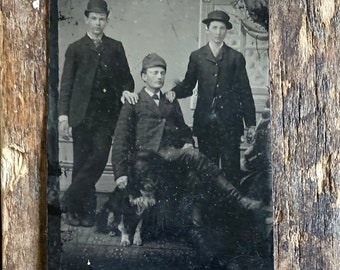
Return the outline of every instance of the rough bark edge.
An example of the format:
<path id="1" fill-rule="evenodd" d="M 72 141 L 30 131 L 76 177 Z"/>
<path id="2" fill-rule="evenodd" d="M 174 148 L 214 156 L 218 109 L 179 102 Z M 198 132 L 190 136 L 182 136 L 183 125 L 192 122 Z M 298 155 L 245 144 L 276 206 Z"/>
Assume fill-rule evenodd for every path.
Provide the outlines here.
<path id="1" fill-rule="evenodd" d="M 340 21 L 339 1 L 285 1 L 273 0 L 270 4 L 270 56 L 272 124 L 273 191 L 275 220 L 274 229 L 274 256 L 276 269 L 340 269 L 340 235 L 339 203 L 340 157 L 339 149 L 340 143 L 339 82 L 338 71 L 340 57 L 338 53 Z"/>
<path id="2" fill-rule="evenodd" d="M 36 166 L 32 169 L 31 163 L 29 162 L 32 158 L 26 150 L 23 151 L 21 147 L 17 147 L 17 145 L 8 143 L 8 138 L 3 134 L 5 130 L 10 128 L 3 117 L 3 104 L 1 104 L 1 113 L 2 111 L 1 120 L 1 147 L 2 145 L 1 153 L 1 157 L 3 157 L 5 148 L 8 147 L 9 150 L 14 152 L 10 155 L 18 157 L 12 159 L 18 163 L 14 163 L 14 167 L 13 175 L 19 176 L 19 182 L 21 177 L 23 177 L 30 173 L 31 170 L 36 170 L 40 166 Z M 277 134 L 278 135 L 282 136 L 283 132 L 283 126 L 278 123 L 276 129 L 273 129 L 273 145 L 278 148 L 273 150 L 274 166 L 281 166 L 281 162 L 283 162 L 284 158 L 280 152 L 284 147 L 283 145 L 285 141 L 284 140 L 276 139 Z M 273 124 L 279 122 L 282 116 L 283 109 L 282 106 L 285 105 L 279 102 L 275 102 L 281 100 L 280 95 L 284 93 L 283 89 L 287 89 L 287 87 L 282 88 L 272 85 L 272 97 L 273 111 L 279 112 L 278 119 L 273 118 Z M 271 51 L 272 58 L 271 59 L 271 63 L 273 66 L 271 69 L 272 74 L 271 77 L 276 77 L 275 72 L 282 72 L 282 68 L 284 67 L 284 57 L 280 53 Z M 280 17 L 278 13 L 272 14 L 271 15 L 271 25 L 275 24 L 279 27 L 276 27 L 271 30 L 272 41 L 276 44 L 274 38 L 276 32 L 276 35 L 280 33 L 279 28 L 285 23 L 277 19 Z M 275 229 L 275 233 L 279 235 L 279 234 L 284 235 L 282 231 L 280 233 L 279 227 L 280 223 L 285 219 L 284 215 L 281 211 L 279 206 L 275 207 L 276 220 Z M 21 268 L 17 263 L 16 269 L 37 269 L 39 268 L 34 268 L 37 264 L 42 266 L 44 261 L 47 262 L 43 255 L 43 252 L 41 252 L 41 262 L 34 261 L 32 264 L 27 264 L 27 260 Z M 1 68 L 4 62 L 6 63 L 7 61 L 4 56 L 3 51 L 7 41 L 4 41 L 0 38 L 0 42 L 1 62 Z M 0 36 L 1 38 L 4 34 L 4 28 L 5 28 L 3 11 L 1 12 L 0 16 L 0 21 L 1 31 Z M 283 259 L 279 249 L 280 242 L 275 242 L 276 256 L 276 261 Z M 39 208 L 41 208 L 42 219 L 46 216 L 46 212 L 45 207 L 43 202 Z M 2 191 L 1 195 L 2 201 L 2 208 L 4 202 L 7 198 L 6 190 Z M 310 46 L 306 46 L 304 52 L 305 56 L 309 56 L 310 50 L 314 49 Z M 38 236 L 35 243 L 32 243 L 32 247 L 37 247 L 40 239 L 44 239 L 44 236 Z M 40 153 L 45 153 L 45 147 L 40 146 L 44 143 L 39 142 L 38 146 Z M 276 181 L 276 186 L 277 188 L 277 183 L 280 179 L 284 180 L 284 177 L 277 172 L 275 176 L 279 176 Z M 2 67 L 1 72 L 1 79 L 7 74 Z M 37 93 L 36 97 L 46 102 L 46 97 L 39 96 Z M 3 262 L 4 264 L 4 259 L 8 259 L 9 255 L 4 254 L 4 248 L 3 250 Z M 46 175 L 46 169 L 45 165 L 42 165 L 43 168 L 42 175 Z M 3 93 L 3 87 L 5 87 L 5 83 L 2 83 L 1 88 L 1 93 Z M 44 235 L 45 233 L 44 231 L 37 228 L 35 228 Z M 321 185 L 321 191 L 324 190 L 325 192 L 325 185 Z M 44 158 L 41 158 L 40 163 L 45 164 Z M 35 253 L 36 249 L 32 248 L 29 252 Z M 41 65 L 38 69 L 43 69 L 47 66 Z M 40 125 L 44 125 L 45 120 L 40 121 Z M 43 242 L 38 250 L 45 249 L 40 247 L 45 245 Z M 22 164 L 28 164 L 31 166 L 27 167 L 23 166 Z M 2 2 L 2 10 L 4 10 L 5 5 Z M 339 201 L 337 200 L 335 205 L 339 206 Z M 20 6 L 20 3 L 16 3 L 16 7 Z M 290 43 L 289 38 L 285 43 Z M 279 96 L 273 96 L 276 92 Z M 7 269 L 6 268 L 3 263 L 3 269 Z M 46 51 L 43 47 L 41 51 Z M 26 157 L 29 161 L 24 161 Z M 26 168 L 29 172 L 25 173 Z M 288 17 L 282 16 L 282 19 Z M 3 233 L 3 242 L 5 237 Z M 291 258 L 289 259 L 293 261 L 295 259 Z M 275 4 L 280 5 L 280 2 Z M 46 180 L 46 177 L 41 178 Z M 274 198 L 279 199 L 279 196 Z M 38 200 L 41 202 L 42 198 Z M 42 129 L 46 132 L 45 128 Z M 270 11 L 273 11 L 272 7 Z M 46 111 L 46 108 L 43 109 Z M 273 2 L 271 6 L 273 6 Z M 2 161 L 2 165 L 4 164 Z M 3 102 L 3 95 L 2 100 Z"/>
<path id="3" fill-rule="evenodd" d="M 1 187 L 2 227 L 2 269 L 46 269 L 47 261 L 47 206 L 47 149 L 46 145 L 47 125 L 47 49 L 47 6 L 45 1 L 17 1 L 5 0 L 0 3 L 1 46 L 0 44 L 1 77 Z"/>

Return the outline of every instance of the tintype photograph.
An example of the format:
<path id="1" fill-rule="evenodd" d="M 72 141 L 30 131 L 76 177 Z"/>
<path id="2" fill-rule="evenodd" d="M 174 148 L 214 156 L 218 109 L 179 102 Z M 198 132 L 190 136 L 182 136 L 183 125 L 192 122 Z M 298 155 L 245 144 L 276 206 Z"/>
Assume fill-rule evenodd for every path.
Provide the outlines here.
<path id="1" fill-rule="evenodd" d="M 50 111 L 58 116 L 58 148 L 55 152 L 61 176 L 49 178 L 49 259 L 53 259 L 54 252 L 60 255 L 53 264 L 65 269 L 273 269 L 271 148 L 270 143 L 270 125 L 268 29 L 268 1 L 232 0 L 59 0 L 51 4 L 50 41 L 50 87 L 57 90 L 57 103 L 49 103 Z"/>

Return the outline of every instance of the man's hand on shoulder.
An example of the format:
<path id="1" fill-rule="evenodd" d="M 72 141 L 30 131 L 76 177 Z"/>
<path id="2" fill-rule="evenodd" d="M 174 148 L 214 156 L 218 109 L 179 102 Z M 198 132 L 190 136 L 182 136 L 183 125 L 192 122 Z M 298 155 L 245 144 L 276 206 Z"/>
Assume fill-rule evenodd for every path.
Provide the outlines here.
<path id="1" fill-rule="evenodd" d="M 174 82 L 175 86 L 179 86 L 177 85 L 181 84 L 181 80 L 177 79 L 175 79 Z"/>
<path id="2" fill-rule="evenodd" d="M 166 92 L 165 95 L 166 99 L 171 103 L 175 100 L 176 96 L 176 93 L 175 92 L 170 90 L 171 91 Z"/>
<path id="3" fill-rule="evenodd" d="M 124 104 L 126 100 L 129 104 L 134 105 L 138 102 L 139 97 L 137 93 L 127 91 L 126 89 L 122 94 L 121 101 Z"/>
<path id="4" fill-rule="evenodd" d="M 128 181 L 128 177 L 126 176 L 120 176 L 120 177 L 116 179 L 116 184 L 119 189 L 125 189 L 127 185 Z"/>

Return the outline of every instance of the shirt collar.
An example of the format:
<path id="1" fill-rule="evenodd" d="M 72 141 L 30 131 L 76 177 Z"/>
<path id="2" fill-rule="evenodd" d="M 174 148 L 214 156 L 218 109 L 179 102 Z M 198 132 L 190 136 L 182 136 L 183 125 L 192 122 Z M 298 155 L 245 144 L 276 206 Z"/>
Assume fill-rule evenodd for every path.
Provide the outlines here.
<path id="1" fill-rule="evenodd" d="M 214 47 L 210 41 L 209 43 L 208 43 L 211 50 L 213 50 Z M 224 43 L 223 41 L 221 44 L 217 49 L 219 50 L 223 47 Z"/>
<path id="2" fill-rule="evenodd" d="M 88 37 L 92 40 L 95 41 L 102 40 L 103 34 L 100 34 L 102 35 L 98 38 L 93 37 L 91 34 L 92 33 L 87 32 Z"/>
<path id="3" fill-rule="evenodd" d="M 145 87 L 145 90 L 150 97 L 151 97 L 155 94 L 159 97 L 157 98 L 160 98 L 160 91 L 156 92 L 158 93 L 154 93 L 153 92 L 149 90 Z"/>

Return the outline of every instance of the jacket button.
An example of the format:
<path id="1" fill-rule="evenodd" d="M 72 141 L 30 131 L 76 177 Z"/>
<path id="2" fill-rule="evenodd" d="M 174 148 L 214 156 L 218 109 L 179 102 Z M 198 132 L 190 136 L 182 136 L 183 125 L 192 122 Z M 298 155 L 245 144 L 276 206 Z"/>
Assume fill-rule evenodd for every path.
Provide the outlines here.
<path id="1" fill-rule="evenodd" d="M 106 94 L 107 90 L 105 88 L 102 90 L 104 94 L 105 92 Z"/>
<path id="2" fill-rule="evenodd" d="M 217 75 L 219 74 L 214 74 L 215 77 L 219 76 Z"/>
<path id="3" fill-rule="evenodd" d="M 218 89 L 219 85 L 219 84 L 217 84 L 216 86 Z"/>

